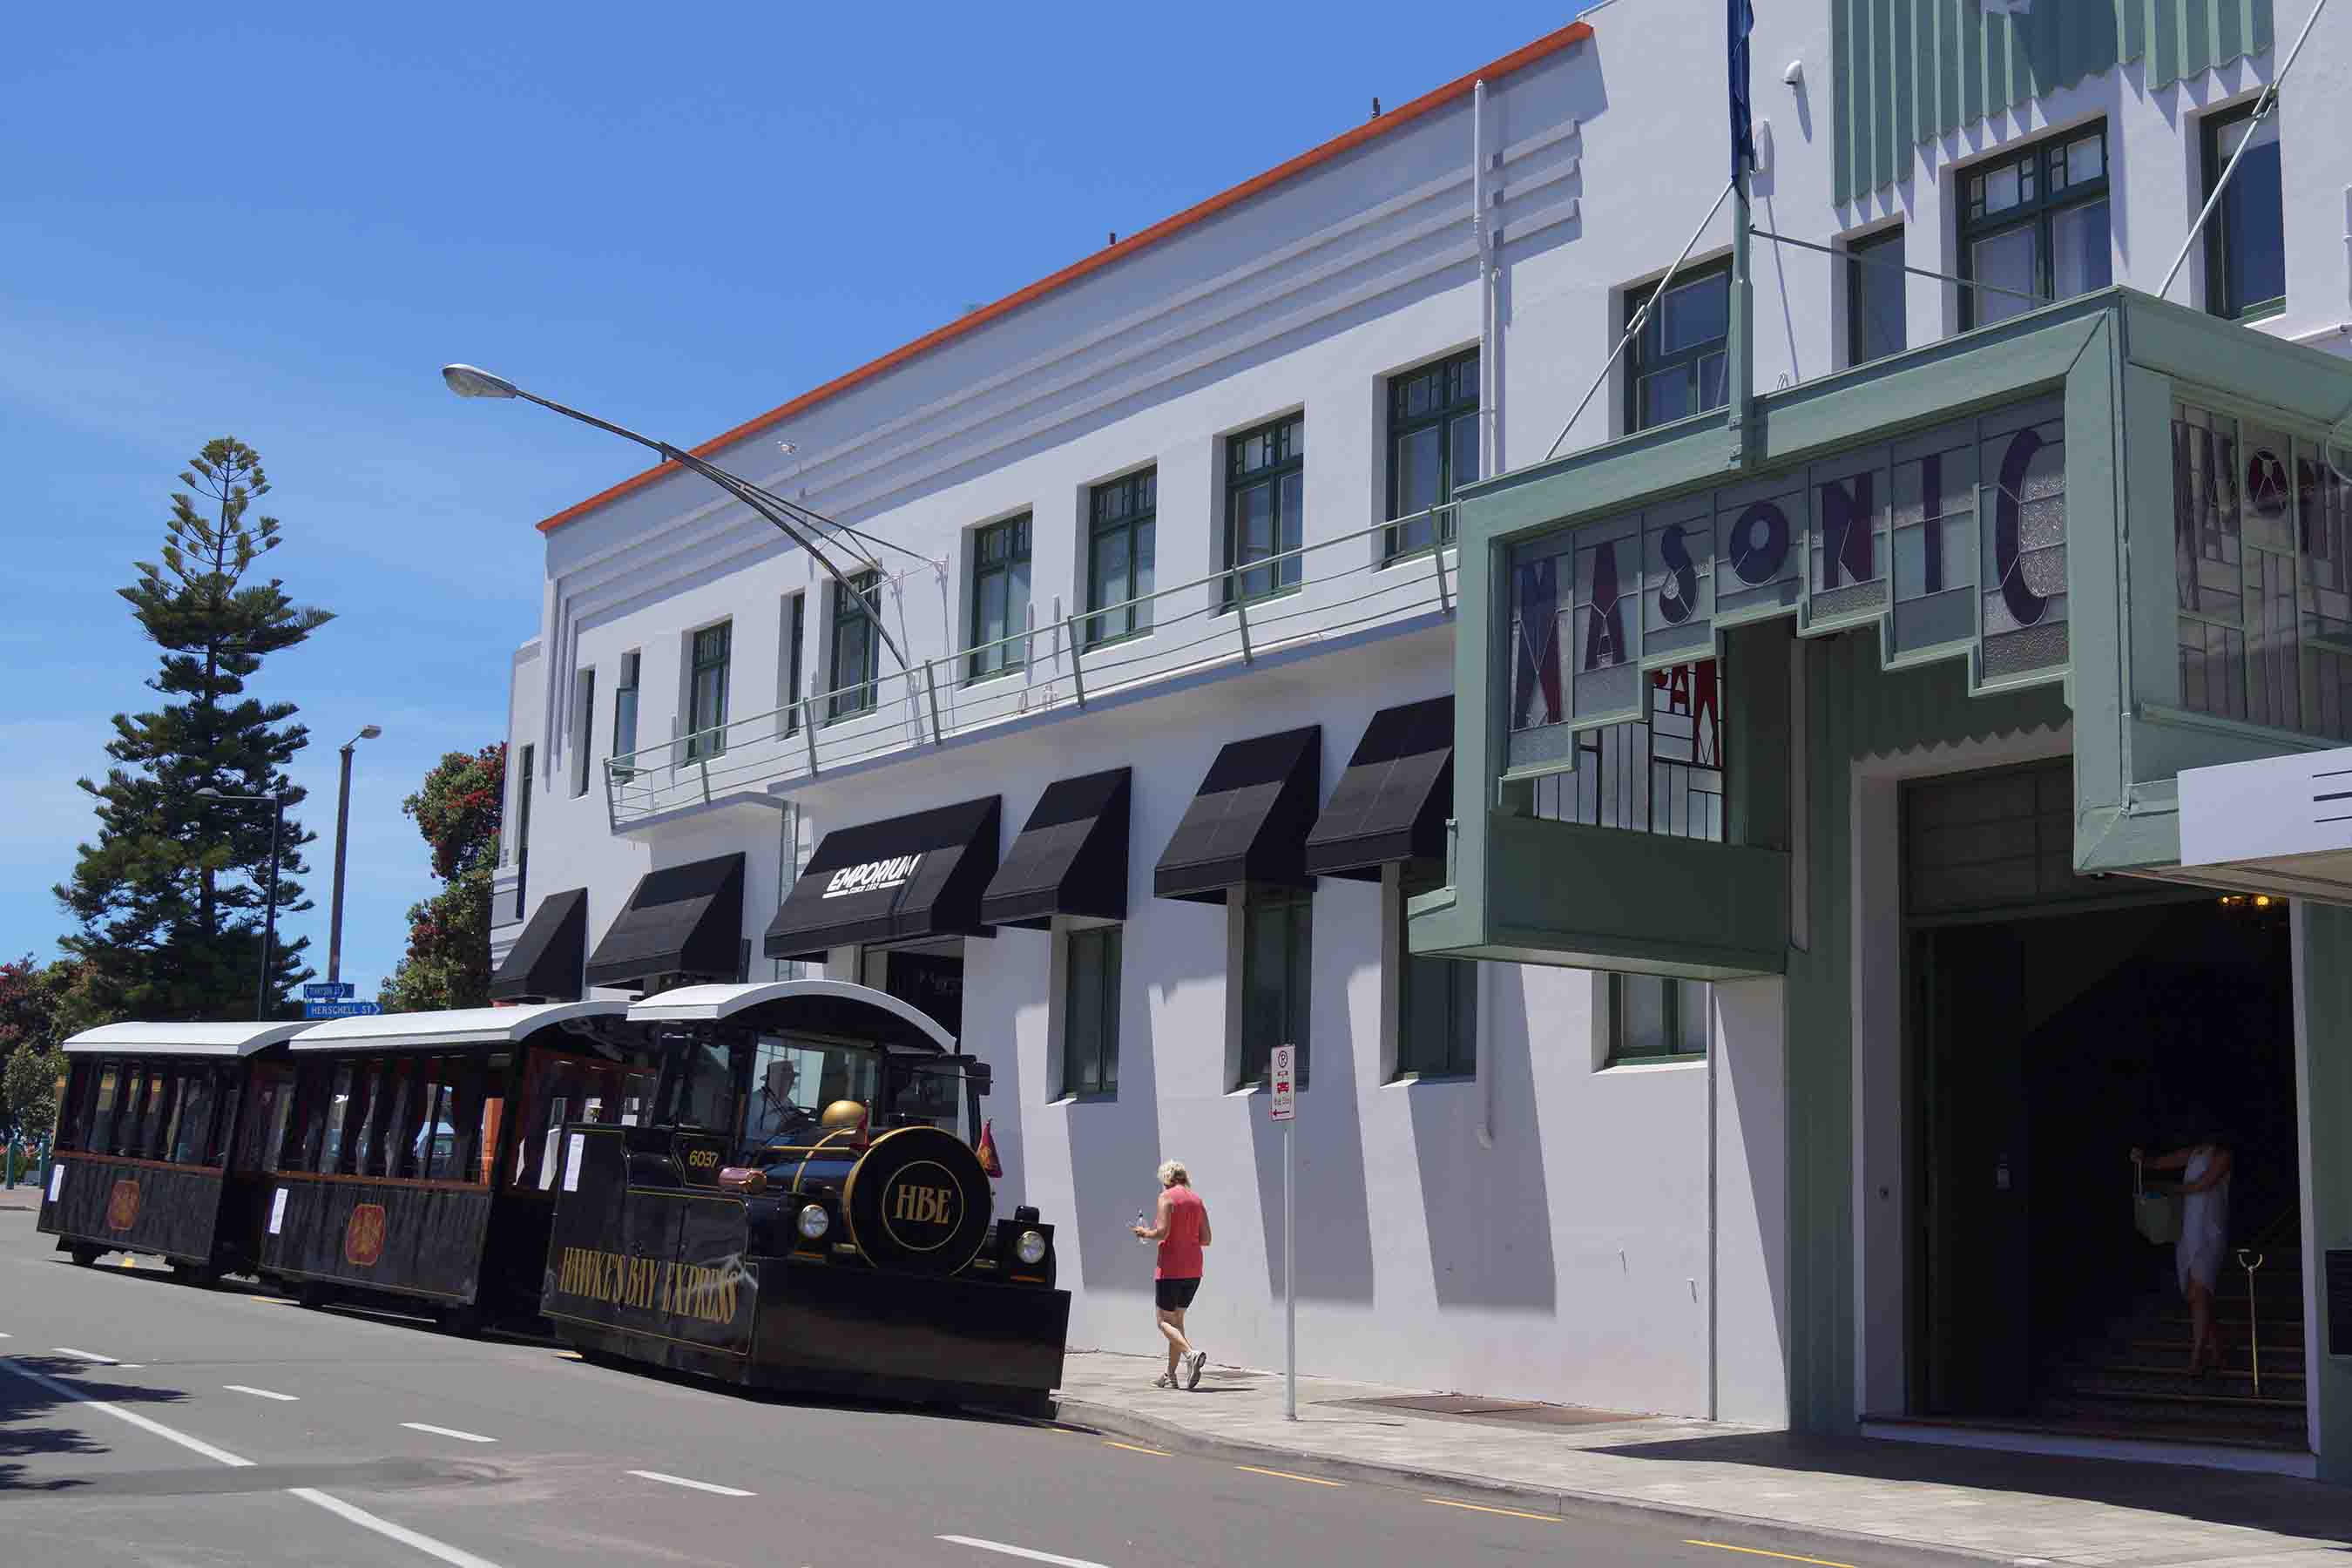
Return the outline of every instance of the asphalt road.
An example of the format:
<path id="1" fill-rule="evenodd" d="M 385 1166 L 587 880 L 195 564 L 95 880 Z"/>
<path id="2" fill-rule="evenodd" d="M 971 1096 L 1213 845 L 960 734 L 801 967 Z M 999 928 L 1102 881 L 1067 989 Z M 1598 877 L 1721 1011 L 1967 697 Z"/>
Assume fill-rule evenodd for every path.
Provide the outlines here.
<path id="1" fill-rule="evenodd" d="M 587 1364 L 551 1343 L 445 1336 L 422 1321 L 346 1310 L 309 1310 L 249 1289 L 184 1287 L 158 1268 L 75 1267 L 34 1231 L 32 1214 L 0 1206 L 0 1557 L 27 1564 L 528 1564 L 564 1563 L 1000 1565 L 1026 1561 L 1118 1568 L 1212 1563 L 1346 1563 L 1351 1568 L 1424 1568 L 1447 1562 L 1696 1564 L 1708 1568 L 1812 1560 L 1692 1543 L 1689 1528 L 1513 1514 L 1402 1489 L 1332 1482 L 1168 1454 L 1054 1426 L 889 1406 L 751 1397 L 707 1384 Z"/>

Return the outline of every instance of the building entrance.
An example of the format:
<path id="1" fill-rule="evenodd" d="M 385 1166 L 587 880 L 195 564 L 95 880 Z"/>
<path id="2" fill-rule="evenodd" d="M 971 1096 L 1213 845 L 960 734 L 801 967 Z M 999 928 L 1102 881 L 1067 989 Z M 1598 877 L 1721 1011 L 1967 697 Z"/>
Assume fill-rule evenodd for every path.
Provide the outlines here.
<path id="1" fill-rule="evenodd" d="M 1905 792 L 1904 838 L 1916 1207 L 1910 1406 L 1915 1415 L 2026 1425 L 2092 1436 L 2305 1447 L 2291 967 L 2285 902 L 2072 875 L 2070 772 L 2063 763 L 1921 782 Z M 2230 1235 L 2217 1284 L 2220 1367 L 2190 1373 L 2191 1324 L 2170 1247 L 2150 1244 L 2133 1225 L 2131 1149 L 2162 1152 L 2210 1140 L 2231 1148 Z M 2242 1247 L 2264 1257 L 2251 1283 L 2234 1251 Z M 2261 1334 L 2261 1389 L 2252 1380 L 2254 1333 Z"/>
<path id="2" fill-rule="evenodd" d="M 963 937 L 929 938 L 888 946 L 868 946 L 861 952 L 862 982 L 911 1005 L 961 1039 L 964 971 Z"/>

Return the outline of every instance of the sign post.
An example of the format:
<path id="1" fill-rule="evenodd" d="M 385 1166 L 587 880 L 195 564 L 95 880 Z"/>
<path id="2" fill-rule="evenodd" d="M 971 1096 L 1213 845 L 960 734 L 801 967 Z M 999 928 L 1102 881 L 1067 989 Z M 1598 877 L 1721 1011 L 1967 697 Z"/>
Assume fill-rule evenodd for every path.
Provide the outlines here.
<path id="1" fill-rule="evenodd" d="M 1269 1070 L 1271 1088 L 1270 1118 L 1282 1124 L 1284 1151 L 1284 1262 L 1286 1309 L 1285 1419 L 1297 1421 L 1296 1349 L 1295 1190 L 1296 1186 L 1295 1133 L 1296 1047 L 1289 1044 L 1273 1047 Z"/>

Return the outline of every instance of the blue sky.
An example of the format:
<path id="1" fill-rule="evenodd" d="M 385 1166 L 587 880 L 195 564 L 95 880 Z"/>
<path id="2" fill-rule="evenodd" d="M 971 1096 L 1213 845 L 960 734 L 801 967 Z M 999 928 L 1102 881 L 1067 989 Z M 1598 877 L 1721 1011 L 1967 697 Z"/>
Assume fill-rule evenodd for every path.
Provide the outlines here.
<path id="1" fill-rule="evenodd" d="M 341 618 L 264 670 L 260 691 L 299 704 L 314 740 L 293 771 L 310 789 L 315 911 L 291 919 L 322 973 L 337 745 L 370 721 L 386 732 L 357 752 L 343 972 L 367 996 L 404 949 L 406 907 L 431 890 L 423 847 L 398 805 L 438 755 L 501 735 L 509 651 L 536 630 L 542 557 L 532 522 L 641 468 L 637 449 L 524 406 L 455 400 L 435 373 L 452 358 L 486 364 L 560 399 L 691 445 L 940 324 L 1363 121 L 1375 94 L 1392 106 L 1562 25 L 1580 6 L 1194 3 L 1176 12 L 1084 4 L 981 8 L 415 5 L 392 9 L 248 3 L 226 8 L 23 9 L 0 56 L 0 142 L 13 149 L 0 241 L 0 449 L 12 589 L 0 635 L 16 697 L 0 725 L 0 958 L 50 954 L 68 922 L 49 894 L 95 826 L 76 775 L 103 773 L 109 715 L 142 707 L 155 659 L 115 593 L 157 549 L 177 474 L 205 439 L 231 433 L 261 451 L 289 542 L 269 561 L 291 595 Z"/>

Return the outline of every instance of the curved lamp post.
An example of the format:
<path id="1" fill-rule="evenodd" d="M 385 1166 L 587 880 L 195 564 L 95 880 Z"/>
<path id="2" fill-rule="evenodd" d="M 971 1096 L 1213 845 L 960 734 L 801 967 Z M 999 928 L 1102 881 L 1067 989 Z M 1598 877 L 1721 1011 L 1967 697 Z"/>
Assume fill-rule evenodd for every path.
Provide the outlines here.
<path id="1" fill-rule="evenodd" d="M 337 816 L 337 834 L 332 884 L 330 941 L 327 980 L 331 983 L 340 981 L 340 963 L 343 916 L 349 798 L 354 750 L 359 742 L 381 737 L 382 728 L 373 723 L 364 725 L 355 737 L 340 747 L 341 766 Z"/>
<path id="2" fill-rule="evenodd" d="M 811 510 L 726 471 L 687 450 L 530 392 L 501 376 L 466 363 L 445 364 L 440 374 L 451 392 L 465 398 L 521 399 L 647 447 L 712 482 L 770 522 L 803 549 L 831 576 L 847 600 L 857 605 L 904 670 L 909 668 L 905 656 L 866 595 L 856 590 L 840 569 L 823 553 L 803 525 L 842 526 Z"/>
<path id="3" fill-rule="evenodd" d="M 268 804 L 272 809 L 269 869 L 267 886 L 265 928 L 259 972 L 257 980 L 256 1021 L 264 1020 L 268 1016 L 266 1008 L 269 971 L 274 954 L 275 918 L 280 865 L 280 851 L 285 799 L 280 794 L 253 795 L 226 794 L 209 784 L 194 792 L 197 798 L 224 803 Z"/>

